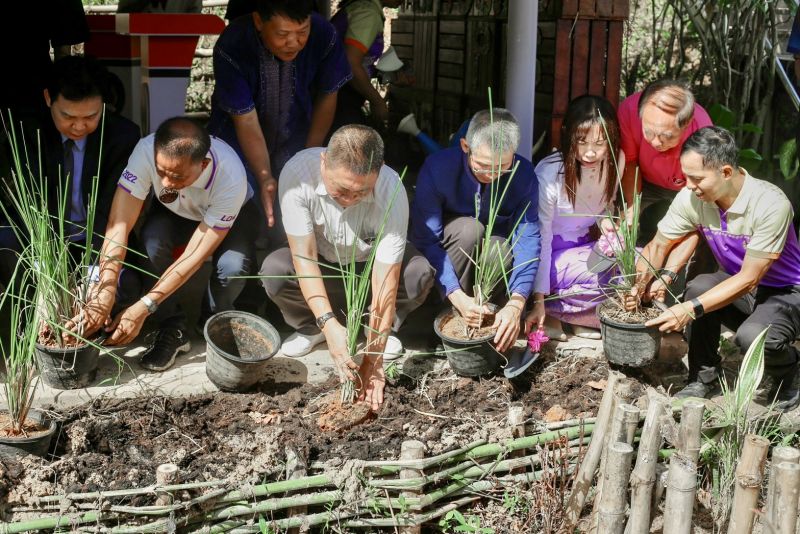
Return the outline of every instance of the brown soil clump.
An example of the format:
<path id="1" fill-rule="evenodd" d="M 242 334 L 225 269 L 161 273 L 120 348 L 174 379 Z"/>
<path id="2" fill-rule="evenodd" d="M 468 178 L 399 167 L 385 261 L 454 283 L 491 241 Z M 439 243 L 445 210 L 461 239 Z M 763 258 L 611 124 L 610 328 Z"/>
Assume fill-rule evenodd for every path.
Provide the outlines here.
<path id="1" fill-rule="evenodd" d="M 494 314 L 485 316 L 482 322 L 481 328 L 477 329 L 468 326 L 460 315 L 456 313 L 452 313 L 443 319 L 440 328 L 443 335 L 452 338 L 467 341 L 475 339 L 481 339 L 487 337 L 494 336 L 496 329 L 491 327 L 494 321 Z M 469 332 L 469 337 L 465 337 L 465 332 Z"/>
<path id="2" fill-rule="evenodd" d="M 615 322 L 627 324 L 642 324 L 661 315 L 661 311 L 656 307 L 649 305 L 645 305 L 634 311 L 628 311 L 623 308 L 619 304 L 608 301 L 601 304 L 599 313 L 605 318 Z"/>
<path id="3" fill-rule="evenodd" d="M 0 412 L 0 437 L 5 438 L 35 438 L 46 434 L 49 430 L 49 425 L 43 425 L 35 421 L 28 419 L 23 423 L 22 434 L 15 434 L 11 432 L 12 422 L 11 415 L 7 412 Z"/>

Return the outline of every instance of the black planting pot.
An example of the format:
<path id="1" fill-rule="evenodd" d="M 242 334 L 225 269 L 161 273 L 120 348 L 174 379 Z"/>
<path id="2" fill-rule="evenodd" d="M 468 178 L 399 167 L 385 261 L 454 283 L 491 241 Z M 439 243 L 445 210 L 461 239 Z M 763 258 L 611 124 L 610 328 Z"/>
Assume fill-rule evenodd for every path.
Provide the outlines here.
<path id="1" fill-rule="evenodd" d="M 449 365 L 457 375 L 468 377 L 474 377 L 491 375 L 500 369 L 503 361 L 492 343 L 494 337 L 493 333 L 483 337 L 467 340 L 450 337 L 442 333 L 441 327 L 444 321 L 458 312 L 453 307 L 442 311 L 434 321 L 434 330 L 441 339 Z M 489 305 L 495 309 L 494 305 Z"/>
<path id="2" fill-rule="evenodd" d="M 231 310 L 218 313 L 209 318 L 204 327 L 204 335 L 206 342 L 206 373 L 210 380 L 221 390 L 238 392 L 247 391 L 265 378 L 265 370 L 270 360 L 278 350 L 280 343 L 280 337 L 276 329 L 268 322 L 262 318 L 249 313 Z"/>
<path id="3" fill-rule="evenodd" d="M 51 441 L 56 429 L 56 422 L 48 418 L 40 410 L 31 409 L 28 414 L 27 420 L 48 426 L 46 432 L 33 436 L 7 437 L 0 437 L 0 461 L 18 460 L 23 456 L 29 454 L 44 457 L 47 453 L 50 447 Z"/>
<path id="4" fill-rule="evenodd" d="M 657 327 L 647 327 L 643 324 L 631 324 L 614 321 L 604 316 L 603 311 L 610 304 L 604 303 L 598 307 L 598 317 L 600 321 L 604 352 L 608 361 L 616 365 L 632 367 L 644 367 L 653 361 L 659 353 L 662 335 Z"/>
<path id="5" fill-rule="evenodd" d="M 74 347 L 61 348 L 42 345 L 36 343 L 36 355 L 41 377 L 45 384 L 55 389 L 72 389 L 85 388 L 93 382 L 96 376 L 99 356 L 99 348 L 93 345 L 85 344 Z"/>

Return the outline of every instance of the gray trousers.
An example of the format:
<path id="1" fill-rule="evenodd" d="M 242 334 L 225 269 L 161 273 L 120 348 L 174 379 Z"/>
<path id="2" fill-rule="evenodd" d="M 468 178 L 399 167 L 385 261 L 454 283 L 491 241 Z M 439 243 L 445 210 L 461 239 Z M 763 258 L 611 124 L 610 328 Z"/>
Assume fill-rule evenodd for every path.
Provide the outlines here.
<path id="1" fill-rule="evenodd" d="M 292 252 L 287 246 L 273 252 L 265 258 L 259 274 L 268 277 L 261 280 L 268 297 L 280 308 L 286 324 L 302 334 L 311 335 L 320 332 L 315 323 L 315 319 L 302 294 L 292 259 Z M 434 270 L 422 254 L 411 244 L 407 242 L 401 268 L 401 272 L 395 308 L 395 317 L 392 330 L 396 332 L 409 314 L 424 302 L 434 283 Z M 346 305 L 343 281 L 339 278 L 323 278 L 327 295 L 333 310 L 344 325 Z M 339 272 L 321 265 L 320 269 L 323 276 L 327 275 L 338 276 Z M 364 263 L 359 263 L 356 268 L 359 273 L 364 267 Z"/>
<path id="2" fill-rule="evenodd" d="M 474 256 L 477 245 L 483 239 L 485 232 L 485 226 L 472 216 L 458 216 L 446 222 L 443 231 L 443 238 L 442 245 L 447 253 L 450 260 L 458 277 L 461 288 L 469 295 L 473 295 L 474 273 L 474 266 L 469 256 Z M 505 260 L 505 267 L 507 271 L 513 267 L 513 258 L 505 244 L 505 238 L 500 236 L 492 236 L 492 242 L 501 242 L 501 253 Z M 505 291 L 495 290 L 491 301 L 497 303 L 506 299 Z M 501 257 L 496 257 L 495 261 L 500 261 Z"/>
<path id="3" fill-rule="evenodd" d="M 746 351 L 757 337 L 766 327 L 770 326 L 765 342 L 765 372 L 776 377 L 782 377 L 795 371 L 800 354 L 793 344 L 800 331 L 800 287 L 776 288 L 759 286 L 755 293 L 744 295 L 723 308 L 708 313 L 690 323 L 688 331 L 689 382 L 699 380 L 707 383 L 716 380 L 720 359 L 718 348 L 722 324 L 736 331 L 734 340 L 742 352 Z M 712 274 L 703 274 L 688 283 L 685 294 L 685 301 L 692 300 L 730 277 L 726 272 L 719 271 Z"/>

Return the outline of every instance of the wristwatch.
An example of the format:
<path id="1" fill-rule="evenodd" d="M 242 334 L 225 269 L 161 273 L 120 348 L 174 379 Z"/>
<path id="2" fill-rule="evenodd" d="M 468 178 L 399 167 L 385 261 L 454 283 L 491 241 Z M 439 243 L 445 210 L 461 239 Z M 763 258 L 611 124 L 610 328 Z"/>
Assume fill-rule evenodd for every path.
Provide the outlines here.
<path id="1" fill-rule="evenodd" d="M 667 269 L 661 269 L 660 274 L 659 272 L 659 277 L 666 275 L 671 279 L 670 284 L 674 282 L 678 278 L 678 274 L 675 272 L 671 270 Z"/>
<path id="2" fill-rule="evenodd" d="M 158 303 L 146 295 L 145 295 L 140 298 L 140 300 L 146 307 L 149 313 L 151 314 L 156 312 L 159 306 Z"/>
<path id="3" fill-rule="evenodd" d="M 703 306 L 701 302 L 700 302 L 698 298 L 690 299 L 690 303 L 692 306 L 694 317 L 696 319 L 704 315 L 705 311 Z"/>
<path id="4" fill-rule="evenodd" d="M 334 312 L 330 311 L 316 318 L 315 320 L 317 327 L 321 330 L 323 329 L 325 324 L 328 320 L 333 318 L 336 316 Z"/>

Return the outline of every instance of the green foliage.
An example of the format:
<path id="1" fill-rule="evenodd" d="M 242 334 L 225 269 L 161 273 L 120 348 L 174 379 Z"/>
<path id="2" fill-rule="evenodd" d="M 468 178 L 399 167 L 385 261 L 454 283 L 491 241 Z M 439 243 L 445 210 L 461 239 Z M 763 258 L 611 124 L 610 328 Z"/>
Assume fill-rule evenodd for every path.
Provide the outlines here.
<path id="1" fill-rule="evenodd" d="M 709 115 L 715 125 L 722 127 L 734 133 L 740 132 L 760 135 L 763 134 L 763 129 L 755 124 L 747 122 L 741 122 L 735 114 L 733 110 L 719 103 L 715 103 L 708 110 Z M 754 148 L 740 148 L 739 155 L 740 164 L 747 169 L 756 169 L 764 159 L 760 153 Z"/>
<path id="2" fill-rule="evenodd" d="M 446 532 L 460 532 L 482 534 L 494 534 L 495 530 L 488 527 L 481 527 L 480 517 L 473 515 L 464 516 L 459 510 L 450 510 L 439 522 L 439 526 Z"/>
<path id="3" fill-rule="evenodd" d="M 797 176 L 800 169 L 800 160 L 798 157 L 797 141 L 793 138 L 786 141 L 780 148 L 777 155 L 781 172 L 785 180 L 792 180 Z"/>

